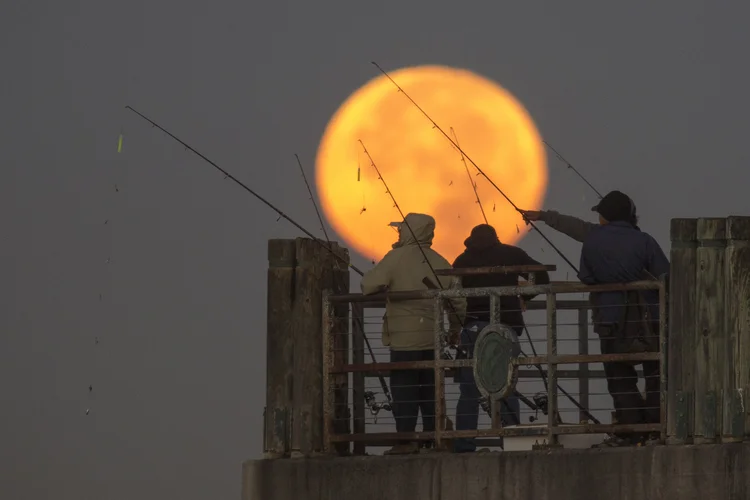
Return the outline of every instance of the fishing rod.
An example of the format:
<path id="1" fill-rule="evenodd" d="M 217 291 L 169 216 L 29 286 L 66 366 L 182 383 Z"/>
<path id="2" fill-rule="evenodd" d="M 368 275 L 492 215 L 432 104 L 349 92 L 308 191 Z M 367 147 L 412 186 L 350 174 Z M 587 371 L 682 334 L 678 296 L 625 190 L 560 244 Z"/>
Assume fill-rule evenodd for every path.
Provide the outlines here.
<path id="1" fill-rule="evenodd" d="M 224 174 L 225 178 L 229 178 L 248 192 L 268 206 L 283 218 L 292 224 L 328 251 L 335 257 L 346 264 L 359 275 L 363 276 L 363 272 L 333 251 L 332 246 L 316 203 L 315 208 L 328 244 L 324 243 L 287 215 L 282 211 L 214 162 L 183 141 L 163 127 L 130 106 L 125 107 L 165 133 L 193 153 Z M 380 382 L 386 396 L 388 403 L 380 405 L 385 409 L 390 410 L 391 402 L 391 396 L 383 376 L 379 375 Z M 312 200 L 313 199 L 311 189 L 304 173 L 299 157 L 295 154 L 306 184 Z M 371 356 L 373 363 L 377 362 L 374 353 L 367 337 L 363 335 L 367 347 Z"/>
<path id="2" fill-rule="evenodd" d="M 451 142 L 476 169 L 508 202 L 524 219 L 531 227 L 537 231 L 540 235 L 577 274 L 578 269 L 549 239 L 534 223 L 526 218 L 524 213 L 489 177 L 460 147 L 402 88 L 398 84 L 377 62 L 372 61 L 372 64 L 391 81 L 398 90 L 424 115 L 443 136 Z"/>
<path id="3" fill-rule="evenodd" d="M 362 140 L 358 139 L 362 147 L 364 152 L 378 176 L 378 178 L 383 184 L 395 207 L 398 211 L 403 221 L 410 233 L 422 255 L 424 261 L 428 266 L 432 274 L 435 278 L 437 282 L 437 288 L 444 289 L 434 268 L 429 260 L 416 235 L 386 182 Z M 455 316 L 463 328 L 463 322 L 450 301 L 448 301 Z M 429 288 L 433 288 L 430 278 L 426 278 L 422 281 Z M 460 346 L 451 346 L 458 350 Z"/>
<path id="4" fill-rule="evenodd" d="M 462 155 L 466 159 L 475 167 L 479 174 L 483 176 L 508 202 L 524 219 L 531 227 L 537 231 L 540 235 L 577 274 L 578 270 L 574 264 L 560 251 L 534 223 L 526 218 L 524 212 L 516 205 L 462 149 L 418 104 L 403 89 L 376 61 L 371 62 L 383 75 L 387 77 L 402 94 L 423 114 L 444 137 L 450 141 L 453 145 Z M 527 329 L 526 331 L 527 337 L 533 347 L 533 342 Z M 542 367 L 538 367 L 540 371 Z"/>
<path id="5" fill-rule="evenodd" d="M 557 157 L 560 161 L 566 164 L 569 169 L 574 170 L 572 171 L 595 192 L 600 199 L 602 199 L 602 195 L 573 165 L 569 162 L 554 148 L 545 140 L 541 140 Z"/>
<path id="6" fill-rule="evenodd" d="M 364 152 L 385 188 L 388 195 L 389 195 L 405 224 L 437 282 L 437 287 L 426 276 L 423 282 L 428 288 L 437 288 L 444 289 L 440 280 L 435 270 L 430 262 L 415 233 L 408 222 L 398 203 L 366 147 L 361 139 L 359 140 Z M 520 419 L 510 407 L 504 398 L 501 402 L 512 416 L 516 424 L 520 424 Z M 491 416 L 491 408 L 486 398 L 482 397 L 480 400 L 480 404 L 485 411 Z M 532 409 L 537 409 L 536 405 L 530 405 L 531 402 L 523 395 L 515 391 L 516 396 Z M 463 330 L 464 324 L 450 300 L 447 301 Z M 456 351 L 468 357 L 468 353 L 458 345 L 449 345 L 449 347 L 453 347 Z M 444 356 L 448 359 L 453 359 L 450 353 L 443 351 Z"/>
<path id="7" fill-rule="evenodd" d="M 470 172 L 462 151 L 459 149 L 461 156 L 461 160 L 465 168 L 468 177 L 476 198 L 476 201 L 479 205 L 485 224 L 489 225 L 484 209 L 479 197 L 476 183 L 473 179 Z M 455 141 L 456 145 L 458 145 L 458 139 L 454 129 L 450 127 L 451 134 L 452 134 Z"/>
<path id="8" fill-rule="evenodd" d="M 157 123 L 135 109 L 128 105 L 124 107 L 131 111 L 163 132 L 182 145 L 188 150 L 198 156 L 217 170 L 224 174 L 225 178 L 229 178 L 245 190 L 277 213 L 280 217 L 285 219 L 309 237 L 319 244 L 336 258 L 342 262 L 361 276 L 365 273 L 336 253 L 331 247 L 327 245 L 274 205 L 250 188 L 248 186 L 201 153 Z"/>
<path id="9" fill-rule="evenodd" d="M 387 383 L 382 375 L 378 373 L 378 378 L 382 389 L 388 403 L 377 403 L 374 398 L 365 398 L 372 413 L 376 415 L 381 408 L 391 412 L 392 406 L 392 398 Z M 314 208 L 329 247 L 333 247 L 329 237 L 321 214 L 313 195 L 312 190 L 299 157 L 295 152 L 295 157 Z M 362 329 L 362 335 L 366 347 L 374 364 L 376 361 L 375 354 L 367 337 Z"/>

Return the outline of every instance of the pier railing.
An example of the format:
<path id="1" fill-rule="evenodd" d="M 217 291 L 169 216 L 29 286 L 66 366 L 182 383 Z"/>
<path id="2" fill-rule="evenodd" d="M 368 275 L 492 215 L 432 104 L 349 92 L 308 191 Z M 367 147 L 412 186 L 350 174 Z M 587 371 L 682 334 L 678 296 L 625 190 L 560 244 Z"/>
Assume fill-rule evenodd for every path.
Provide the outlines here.
<path id="1" fill-rule="evenodd" d="M 352 442 L 354 454 L 363 454 L 367 446 L 382 446 L 405 440 L 432 442 L 437 449 L 445 447 L 446 442 L 458 438 L 489 438 L 488 444 L 500 444 L 499 438 L 514 436 L 538 436 L 545 446 L 559 446 L 559 436 L 568 434 L 658 433 L 663 441 L 666 437 L 666 356 L 667 308 L 666 287 L 664 281 L 645 281 L 622 284 L 588 286 L 577 282 L 554 282 L 548 285 L 535 285 L 533 281 L 523 286 L 488 288 L 458 288 L 391 293 L 379 295 L 344 294 L 323 296 L 323 447 L 326 452 L 347 452 Z M 513 356 L 513 369 L 520 379 L 543 379 L 546 386 L 543 409 L 539 398 L 530 399 L 517 392 L 517 396 L 551 416 L 544 425 L 503 425 L 498 400 L 491 404 L 492 424 L 490 428 L 471 430 L 451 430 L 447 413 L 446 394 L 446 375 L 462 369 L 474 369 L 475 359 L 446 359 L 445 303 L 451 299 L 490 298 L 491 325 L 500 324 L 501 297 L 537 295 L 543 298 L 528 302 L 525 308 L 529 311 L 545 310 L 543 345 L 543 354 Z M 589 354 L 590 332 L 588 292 L 643 291 L 652 290 L 658 293 L 659 324 L 658 331 L 658 351 L 623 354 Z M 635 364 L 643 362 L 659 362 L 659 395 L 658 422 L 631 424 L 593 422 L 589 384 L 590 379 L 604 378 L 604 371 L 589 370 L 589 364 L 615 362 Z M 427 299 L 434 302 L 433 360 L 402 362 L 366 362 L 366 351 L 373 351 L 365 333 L 366 311 L 383 308 L 385 303 Z M 383 400 L 378 403 L 366 387 L 367 379 L 385 378 L 394 370 L 431 370 L 434 374 L 435 430 L 410 433 L 388 432 L 367 432 L 366 415 L 368 411 L 374 415 L 385 408 L 392 411 L 392 401 Z M 559 337 L 558 312 L 571 310 L 577 313 L 577 353 L 558 353 Z M 568 425 L 560 419 L 560 378 L 576 379 L 578 384 L 577 398 L 576 421 Z M 568 301 L 557 297 L 572 294 L 587 298 Z M 341 317 L 342 304 L 348 304 L 346 318 Z M 566 369 L 564 365 L 577 365 L 577 369 Z"/>

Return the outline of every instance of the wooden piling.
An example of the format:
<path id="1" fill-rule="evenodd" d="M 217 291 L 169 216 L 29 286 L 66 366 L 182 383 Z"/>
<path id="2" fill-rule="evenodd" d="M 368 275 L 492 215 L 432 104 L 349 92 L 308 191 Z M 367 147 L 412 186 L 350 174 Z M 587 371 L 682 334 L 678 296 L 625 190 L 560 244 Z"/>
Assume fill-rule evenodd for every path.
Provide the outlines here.
<path id="1" fill-rule="evenodd" d="M 727 360 L 724 373 L 725 390 L 732 395 L 724 405 L 722 440 L 726 442 L 734 442 L 742 440 L 750 431 L 750 413 L 742 408 L 749 403 L 742 398 L 747 398 L 750 383 L 750 217 L 732 216 L 727 218 L 726 276 L 726 327 L 729 339 L 726 345 L 725 355 Z"/>
<path id="2" fill-rule="evenodd" d="M 695 341 L 695 368 L 694 381 L 695 385 L 694 404 L 695 413 L 694 428 L 694 442 L 698 444 L 714 442 L 717 434 L 715 428 L 720 426 L 721 418 L 716 415 L 722 407 L 721 402 L 715 400 L 722 395 L 725 364 L 729 362 L 726 356 L 726 346 L 729 341 L 725 324 L 725 286 L 726 218 L 700 218 L 697 222 L 697 233 L 698 247 L 696 251 L 698 266 L 696 280 L 697 327 Z"/>
<path id="3" fill-rule="evenodd" d="M 668 345 L 667 444 L 685 444 L 691 440 L 692 434 L 691 396 L 694 390 L 694 360 L 696 321 L 697 233 L 697 219 L 671 219 L 670 281 L 669 286 L 669 322 Z"/>
<path id="4" fill-rule="evenodd" d="M 265 435 L 264 439 L 265 445 L 264 454 L 265 458 L 280 458 L 290 451 L 290 433 L 292 398 L 293 341 L 291 328 L 292 306 L 294 298 L 295 241 L 287 239 L 273 239 L 268 241 L 267 309 L 267 338 Z"/>
<path id="5" fill-rule="evenodd" d="M 334 294 L 344 294 L 349 292 L 348 251 L 335 243 L 331 243 L 332 250 L 346 260 L 344 265 L 325 248 L 313 239 L 297 238 L 295 242 L 296 265 L 294 275 L 294 300 L 291 313 L 291 325 L 294 348 L 293 371 L 293 402 L 291 451 L 293 456 L 309 456 L 323 451 L 323 425 L 324 419 L 323 402 L 322 303 L 323 291 L 327 290 Z M 348 303 L 334 307 L 334 321 L 331 329 L 335 364 L 348 364 Z M 334 376 L 333 384 L 335 395 L 333 422 L 334 433 L 349 432 L 348 407 L 348 376 L 343 374 Z M 336 446 L 339 453 L 346 453 L 349 447 L 348 443 Z"/>

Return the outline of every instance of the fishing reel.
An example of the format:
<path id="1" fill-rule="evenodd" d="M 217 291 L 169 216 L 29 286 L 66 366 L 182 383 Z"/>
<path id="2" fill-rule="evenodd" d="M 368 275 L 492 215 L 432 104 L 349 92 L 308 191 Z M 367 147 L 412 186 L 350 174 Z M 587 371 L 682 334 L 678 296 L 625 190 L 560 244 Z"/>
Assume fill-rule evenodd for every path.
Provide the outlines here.
<path id="1" fill-rule="evenodd" d="M 481 397 L 479 400 L 480 407 L 489 415 L 491 415 L 491 405 L 488 398 L 486 397 Z"/>
<path id="2" fill-rule="evenodd" d="M 539 411 L 541 411 L 544 416 L 548 416 L 548 405 L 549 403 L 547 393 L 539 393 L 535 394 L 532 398 L 534 405 L 536 406 L 535 415 L 529 417 L 529 421 L 532 422 L 538 420 Z"/>
<path id="3" fill-rule="evenodd" d="M 373 391 L 365 391 L 364 395 L 365 403 L 368 407 L 372 416 L 374 417 L 374 423 L 377 423 L 377 417 L 378 413 L 382 410 L 391 411 L 391 406 L 389 402 L 377 402 L 375 395 Z"/>

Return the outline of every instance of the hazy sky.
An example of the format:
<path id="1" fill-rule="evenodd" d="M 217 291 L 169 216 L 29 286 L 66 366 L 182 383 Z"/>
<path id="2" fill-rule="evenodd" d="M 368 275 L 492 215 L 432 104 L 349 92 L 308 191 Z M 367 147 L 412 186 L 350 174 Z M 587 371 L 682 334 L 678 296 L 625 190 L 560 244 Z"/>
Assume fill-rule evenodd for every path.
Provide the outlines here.
<path id="1" fill-rule="evenodd" d="M 525 104 L 543 135 L 602 190 L 621 188 L 636 200 L 643 226 L 667 248 L 670 217 L 748 214 L 748 140 L 750 71 L 744 62 L 750 37 L 746 27 L 750 6 L 741 2 L 664 1 L 398 2 L 292 2 L 77 1 L 3 1 L 0 17 L 0 205 L 2 294 L 0 302 L 0 496 L 9 499 L 101 500 L 239 498 L 241 461 L 260 456 L 265 373 L 266 239 L 299 236 L 295 229 L 180 146 L 122 109 L 126 103 L 141 109 L 271 199 L 312 230 L 318 226 L 292 156 L 297 151 L 311 174 L 317 144 L 332 112 L 353 91 L 378 73 L 368 62 L 375 58 L 387 69 L 426 63 L 464 67 L 500 82 Z M 582 182 L 551 156 L 547 207 L 589 218 L 594 196 Z M 570 272 L 536 234 L 520 243 L 535 258 L 559 265 L 558 280 Z M 547 231 L 576 263 L 580 245 Z M 115 154 L 121 128 L 125 138 L 123 154 Z"/>

